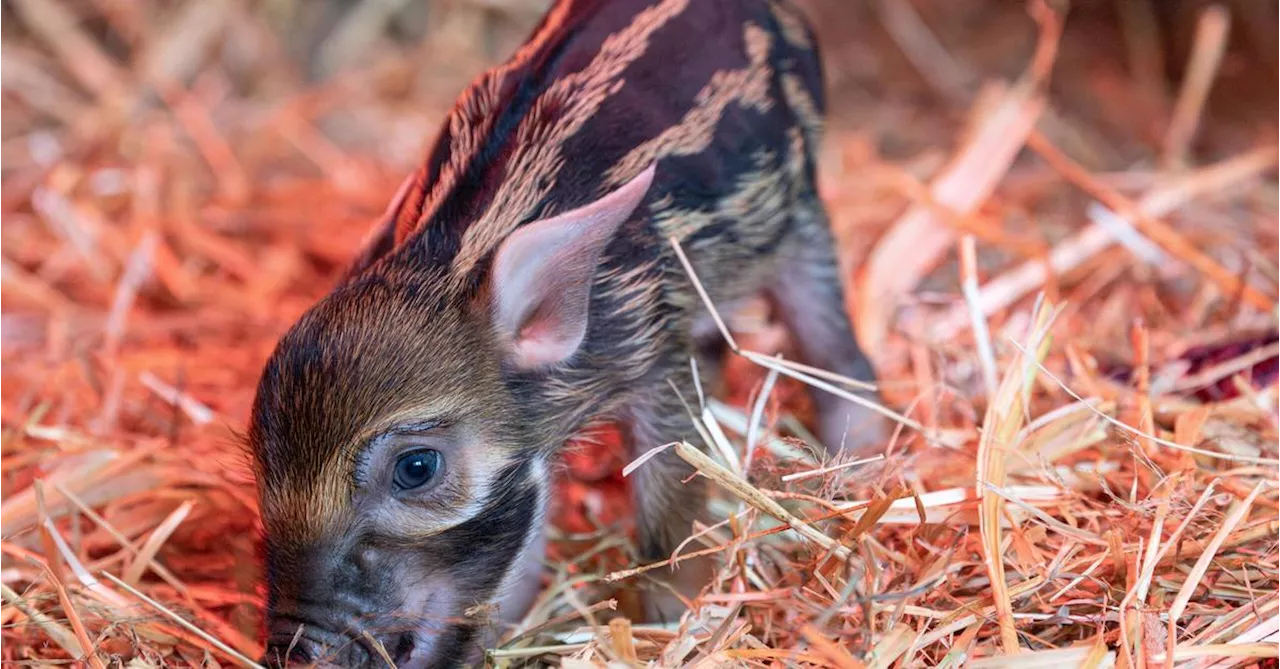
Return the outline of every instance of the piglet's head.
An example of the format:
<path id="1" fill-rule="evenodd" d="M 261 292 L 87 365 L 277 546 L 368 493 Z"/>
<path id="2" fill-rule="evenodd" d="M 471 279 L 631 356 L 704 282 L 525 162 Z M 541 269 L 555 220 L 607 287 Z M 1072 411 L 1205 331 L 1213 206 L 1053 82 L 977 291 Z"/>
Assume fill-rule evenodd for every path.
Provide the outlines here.
<path id="1" fill-rule="evenodd" d="M 521 616 L 539 585 L 543 513 L 549 482 L 547 459 L 555 438 L 534 419 L 539 408 L 521 405 L 540 372 L 569 362 L 587 334 L 590 286 L 606 244 L 640 204 L 654 176 L 652 167 L 617 190 L 583 207 L 519 227 L 498 247 L 480 290 L 457 287 L 448 268 L 406 256 L 422 252 L 407 244 L 337 289 L 314 307 L 281 339 L 260 380 L 248 433 L 256 465 L 264 524 L 268 589 L 268 662 L 333 662 L 346 666 L 383 665 L 383 651 L 401 667 L 441 666 L 474 656 L 491 621 Z"/>

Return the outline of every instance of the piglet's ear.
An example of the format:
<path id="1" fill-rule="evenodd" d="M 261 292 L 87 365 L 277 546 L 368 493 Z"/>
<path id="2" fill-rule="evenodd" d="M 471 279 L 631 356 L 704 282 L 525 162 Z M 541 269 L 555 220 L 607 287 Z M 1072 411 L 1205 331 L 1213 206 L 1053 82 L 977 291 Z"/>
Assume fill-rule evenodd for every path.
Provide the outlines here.
<path id="1" fill-rule="evenodd" d="M 490 280 L 493 321 L 499 337 L 505 340 L 512 360 L 519 367 L 530 369 L 553 365 L 569 358 L 579 347 L 586 333 L 590 290 L 602 252 L 620 225 L 630 217 L 647 193 L 655 173 L 651 166 L 635 178 L 602 198 L 576 209 L 523 226 L 510 235 L 497 251 Z"/>

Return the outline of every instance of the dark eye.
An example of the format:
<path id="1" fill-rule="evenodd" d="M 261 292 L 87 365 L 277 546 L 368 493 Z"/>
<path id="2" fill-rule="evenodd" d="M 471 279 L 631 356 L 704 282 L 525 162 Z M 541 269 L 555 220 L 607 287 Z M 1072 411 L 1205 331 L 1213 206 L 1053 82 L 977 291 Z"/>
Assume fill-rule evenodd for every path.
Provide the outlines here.
<path id="1" fill-rule="evenodd" d="M 420 450 L 404 454 L 396 461 L 393 478 L 395 485 L 404 490 L 414 489 L 422 486 L 434 478 L 442 465 L 442 456 L 437 450 Z"/>

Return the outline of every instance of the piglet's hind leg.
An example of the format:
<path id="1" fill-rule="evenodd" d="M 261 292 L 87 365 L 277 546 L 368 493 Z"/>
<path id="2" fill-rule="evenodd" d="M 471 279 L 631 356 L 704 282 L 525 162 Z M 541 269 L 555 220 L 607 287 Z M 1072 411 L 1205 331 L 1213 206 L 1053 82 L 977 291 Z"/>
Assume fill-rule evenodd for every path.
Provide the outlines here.
<path id="1" fill-rule="evenodd" d="M 863 382 L 875 383 L 875 372 L 858 344 L 848 317 L 834 243 L 822 205 L 816 202 L 796 208 L 796 234 L 782 251 L 779 276 L 767 290 L 775 314 L 789 331 L 804 363 Z M 887 421 L 879 414 L 864 406 L 819 389 L 810 388 L 818 415 L 818 435 L 830 453 L 845 451 L 864 455 L 883 445 L 888 431 Z M 858 395 L 878 402 L 877 392 L 857 391 Z"/>

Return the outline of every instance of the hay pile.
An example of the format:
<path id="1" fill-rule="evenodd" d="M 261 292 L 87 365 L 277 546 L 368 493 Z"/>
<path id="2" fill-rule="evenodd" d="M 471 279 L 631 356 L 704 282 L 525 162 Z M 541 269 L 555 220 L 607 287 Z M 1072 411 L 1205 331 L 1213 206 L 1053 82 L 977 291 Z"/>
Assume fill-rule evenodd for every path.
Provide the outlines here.
<path id="1" fill-rule="evenodd" d="M 718 518 L 672 559 L 714 553 L 721 567 L 692 614 L 665 627 L 626 622 L 653 568 L 630 558 L 623 464 L 614 439 L 599 435 L 574 449 L 557 504 L 549 586 L 533 612 L 491 656 L 497 664 L 757 666 L 1274 666 L 1280 630 L 1277 474 L 1277 229 L 1275 8 L 1247 1 L 1201 12 L 1198 3 L 1082 3 L 1066 19 L 1047 3 L 950 2 L 925 9 L 890 0 L 855 6 L 809 1 L 825 39 L 833 106 L 822 184 L 855 288 L 850 307 L 882 373 L 886 410 L 901 424 L 880 460 L 824 463 L 804 443 L 804 382 L 841 390 L 842 380 L 788 362 L 786 337 L 755 312 L 728 317 L 740 354 L 728 361 L 725 387 L 707 395 L 682 388 L 698 413 L 711 454 L 671 445 L 714 482 Z M 232 430 L 243 427 L 259 368 L 277 337 L 327 287 L 414 162 L 458 90 L 477 70 L 510 52 L 545 2 L 353 3 L 304 2 L 15 0 L 4 5 L 2 617 L 4 661 L 140 666 L 245 663 L 261 654 L 254 484 Z"/>

